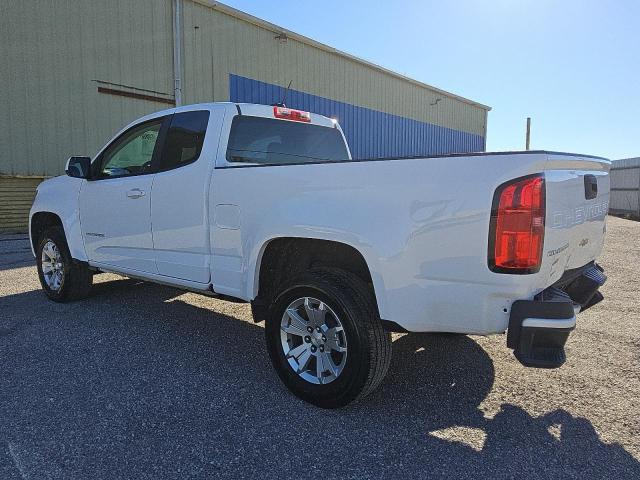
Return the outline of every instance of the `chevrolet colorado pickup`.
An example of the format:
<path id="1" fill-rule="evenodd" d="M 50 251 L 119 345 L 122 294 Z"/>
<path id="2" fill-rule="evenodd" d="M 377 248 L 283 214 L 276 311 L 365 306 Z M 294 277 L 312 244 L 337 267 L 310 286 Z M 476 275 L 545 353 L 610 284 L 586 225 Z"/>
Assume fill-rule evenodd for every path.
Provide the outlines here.
<path id="1" fill-rule="evenodd" d="M 30 214 L 30 236 L 42 289 L 51 300 L 64 302 L 88 296 L 94 273 L 110 272 L 216 296 L 250 302 L 255 321 L 265 321 L 267 351 L 281 380 L 297 396 L 320 407 L 337 408 L 365 396 L 381 384 L 391 361 L 391 332 L 441 332 L 484 335 L 507 332 L 506 342 L 522 365 L 555 368 L 565 361 L 564 345 L 578 313 L 603 299 L 598 289 L 607 279 L 595 261 L 603 247 L 609 198 L 609 161 L 597 157 L 541 151 L 459 154 L 417 158 L 353 160 L 339 124 L 327 117 L 279 106 L 225 103 L 212 103 L 175 108 L 143 117 L 123 129 L 94 157 L 70 157 L 65 174 L 41 183 Z"/>

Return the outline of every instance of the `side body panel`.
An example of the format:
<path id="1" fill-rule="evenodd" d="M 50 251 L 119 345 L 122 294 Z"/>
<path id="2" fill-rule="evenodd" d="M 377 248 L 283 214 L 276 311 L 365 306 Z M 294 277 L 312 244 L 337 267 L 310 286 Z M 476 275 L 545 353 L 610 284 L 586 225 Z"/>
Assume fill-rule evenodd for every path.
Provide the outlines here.
<path id="1" fill-rule="evenodd" d="M 493 192 L 498 185 L 509 179 L 545 170 L 546 155 L 522 155 L 471 156 L 409 160 L 216 169 L 212 185 L 214 203 L 235 205 L 239 228 L 227 230 L 216 228 L 213 243 L 213 284 L 216 291 L 251 299 L 256 295 L 259 261 L 268 241 L 280 237 L 300 237 L 333 240 L 353 246 L 363 255 L 370 269 L 382 318 L 395 321 L 410 331 L 455 331 L 471 333 L 487 333 L 505 331 L 511 300 L 529 297 L 546 286 L 547 279 L 541 275 L 515 276 L 494 274 L 487 269 L 488 230 Z"/>

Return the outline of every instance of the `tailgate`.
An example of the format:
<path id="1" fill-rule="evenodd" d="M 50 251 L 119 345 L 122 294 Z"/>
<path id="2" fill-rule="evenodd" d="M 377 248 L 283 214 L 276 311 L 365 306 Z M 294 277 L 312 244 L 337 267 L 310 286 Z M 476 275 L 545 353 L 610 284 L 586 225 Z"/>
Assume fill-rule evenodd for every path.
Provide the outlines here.
<path id="1" fill-rule="evenodd" d="M 567 270 L 580 267 L 596 259 L 602 250 L 606 228 L 606 216 L 608 211 L 610 191 L 609 175 L 610 161 L 600 158 L 574 155 L 549 153 L 545 171 L 546 197 L 546 224 L 542 270 L 549 275 L 549 281 L 554 282 Z"/>

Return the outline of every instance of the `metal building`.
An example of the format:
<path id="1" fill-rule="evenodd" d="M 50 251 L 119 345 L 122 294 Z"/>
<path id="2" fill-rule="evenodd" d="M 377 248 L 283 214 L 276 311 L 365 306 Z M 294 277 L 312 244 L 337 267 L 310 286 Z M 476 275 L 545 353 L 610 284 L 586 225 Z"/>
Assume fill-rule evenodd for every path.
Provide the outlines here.
<path id="1" fill-rule="evenodd" d="M 611 192 L 609 212 L 618 215 L 628 215 L 640 220 L 640 157 L 612 161 L 610 174 Z"/>
<path id="2" fill-rule="evenodd" d="M 24 229 L 35 186 L 43 178 L 61 174 L 67 156 L 94 153 L 123 125 L 145 114 L 179 104 L 216 101 L 252 102 L 270 104 L 281 100 L 290 81 L 286 104 L 339 119 L 355 158 L 482 151 L 485 146 L 488 107 L 403 76 L 214 1 L 202 0 L 71 0 L 64 2 L 25 0 L 4 5 L 0 21 L 0 103 L 4 108 L 0 120 L 0 231 Z"/>

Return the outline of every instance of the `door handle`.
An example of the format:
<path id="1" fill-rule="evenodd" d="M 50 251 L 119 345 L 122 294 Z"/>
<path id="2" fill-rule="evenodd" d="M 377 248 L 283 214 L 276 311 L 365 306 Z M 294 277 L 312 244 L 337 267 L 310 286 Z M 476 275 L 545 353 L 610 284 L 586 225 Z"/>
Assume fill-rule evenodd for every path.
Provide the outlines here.
<path id="1" fill-rule="evenodd" d="M 145 192 L 137 188 L 127 191 L 127 197 L 132 199 L 136 199 L 145 196 L 146 194 Z"/>

